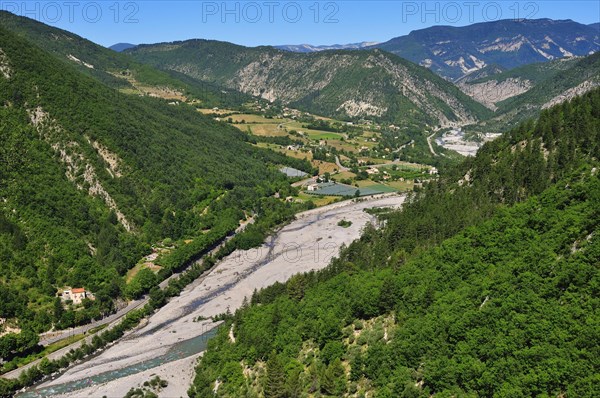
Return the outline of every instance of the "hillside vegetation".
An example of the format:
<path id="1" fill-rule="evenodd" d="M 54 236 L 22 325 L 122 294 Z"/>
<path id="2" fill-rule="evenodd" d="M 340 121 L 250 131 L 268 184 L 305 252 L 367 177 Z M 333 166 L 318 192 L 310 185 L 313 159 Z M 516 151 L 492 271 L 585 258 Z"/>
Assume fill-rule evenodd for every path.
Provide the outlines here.
<path id="1" fill-rule="evenodd" d="M 70 32 L 49 26 L 29 18 L 18 16 L 5 11 L 0 11 L 0 23 L 2 27 L 24 38 L 74 66 L 82 73 L 92 77 L 113 88 L 117 88 L 124 92 L 193 102 L 202 107 L 226 106 L 231 107 L 238 107 L 252 98 L 234 90 L 223 91 L 223 87 L 218 87 L 205 82 L 200 83 L 180 74 L 168 71 L 162 71 L 136 61 L 131 57 L 101 46 Z"/>
<path id="2" fill-rule="evenodd" d="M 218 379 L 217 397 L 299 397 L 303 396 L 444 397 L 458 396 L 511 397 L 542 396 L 589 397 L 599 396 L 598 327 L 600 241 L 597 232 L 600 221 L 600 181 L 597 167 L 600 150 L 600 89 L 543 112 L 538 121 L 521 125 L 494 142 L 486 144 L 476 157 L 465 161 L 446 176 L 411 199 L 402 211 L 384 216 L 389 222 L 381 231 L 369 229 L 322 272 L 295 276 L 288 282 L 255 293 L 250 303 L 233 315 L 202 357 L 190 395 L 198 397 L 212 396 Z M 235 344 L 228 335 L 232 324 Z"/>
<path id="3" fill-rule="evenodd" d="M 516 54 L 533 52 L 545 39 L 538 37 L 543 26 L 551 26 L 561 38 L 562 46 L 569 46 L 571 35 L 565 27 L 578 24 L 540 20 L 520 23 L 505 21 L 475 25 L 465 31 L 461 29 L 432 28 L 432 34 L 456 36 L 470 48 L 485 46 L 485 40 L 467 38 L 467 30 L 474 30 L 471 35 L 487 37 L 488 46 L 510 47 L 511 40 L 520 43 L 522 50 L 508 54 L 498 49 L 484 52 L 491 63 L 484 67 L 474 68 L 454 84 L 439 77 L 426 68 L 381 50 L 340 51 L 323 51 L 311 53 L 292 53 L 268 47 L 249 48 L 219 41 L 198 40 L 137 46 L 126 52 L 139 61 L 165 71 L 175 71 L 197 81 L 227 87 L 283 105 L 338 119 L 357 121 L 366 120 L 390 127 L 401 127 L 396 135 L 405 140 L 407 132 L 417 131 L 407 141 L 420 142 L 437 127 L 463 127 L 470 136 L 501 132 L 539 114 L 543 110 L 600 86 L 599 53 L 587 56 L 583 49 L 595 45 L 588 27 L 583 27 L 587 39 L 575 46 L 580 57 L 538 59 L 536 55 L 522 65 L 514 62 Z M 521 36 L 509 40 L 501 34 L 504 25 L 515 31 L 521 32 Z M 434 46 L 433 52 L 452 53 L 447 44 Z M 500 66 L 493 62 L 497 57 L 513 60 Z M 407 38 L 420 36 L 424 40 L 426 31 L 414 32 Z M 489 25 L 497 30 L 483 34 L 481 30 Z M 529 34 L 536 36 L 536 44 L 527 38 Z M 551 44 L 552 51 L 558 51 L 559 44 Z M 494 37 L 501 41 L 490 45 Z M 443 63 L 452 71 L 456 68 Z M 421 154 L 418 161 L 425 161 Z"/>
<path id="4" fill-rule="evenodd" d="M 497 104 L 509 98 L 517 96 L 529 90 L 536 85 L 554 77 L 555 75 L 572 67 L 581 59 L 579 58 L 566 58 L 553 61 L 540 63 L 531 64 L 508 70 L 501 70 L 497 68 L 489 67 L 484 68 L 471 73 L 465 76 L 455 83 L 465 92 L 473 97 L 473 98 L 494 110 L 498 109 Z"/>
<path id="5" fill-rule="evenodd" d="M 487 132 L 500 132 L 508 126 L 514 126 L 521 122 L 539 115 L 540 111 L 592 90 L 600 85 L 600 52 L 586 57 L 562 59 L 546 63 L 532 64 L 470 81 L 459 83 L 459 87 L 474 98 L 495 111 L 494 116 L 476 125 L 468 126 L 468 130 Z"/>
<path id="6" fill-rule="evenodd" d="M 269 197 L 278 191 L 285 193 L 290 190 L 289 182 L 277 169 L 284 164 L 311 172 L 309 163 L 247 144 L 247 135 L 234 128 L 202 115 L 187 105 L 168 105 L 166 101 L 122 94 L 79 72 L 75 66 L 44 51 L 25 39 L 0 27 L 0 143 L 0 316 L 25 331 L 42 332 L 52 327 L 64 328 L 83 323 L 113 310 L 113 299 L 120 297 L 137 297 L 196 257 L 192 249 L 205 250 L 231 232 L 246 215 L 256 214 L 258 220 L 252 231 L 260 237 L 265 229 L 294 214 L 294 206 Z M 124 274 L 150 251 L 150 245 L 166 239 L 178 245 L 171 258 L 166 258 L 157 276 L 146 270 L 130 285 L 125 284 Z M 55 294 L 65 286 L 82 287 L 94 293 L 96 299 L 84 301 L 83 307 L 62 306 Z M 16 349 L 12 346 L 0 356 L 6 359 L 35 346 L 36 338 Z M 1 337 L 0 346 L 10 338 Z"/>

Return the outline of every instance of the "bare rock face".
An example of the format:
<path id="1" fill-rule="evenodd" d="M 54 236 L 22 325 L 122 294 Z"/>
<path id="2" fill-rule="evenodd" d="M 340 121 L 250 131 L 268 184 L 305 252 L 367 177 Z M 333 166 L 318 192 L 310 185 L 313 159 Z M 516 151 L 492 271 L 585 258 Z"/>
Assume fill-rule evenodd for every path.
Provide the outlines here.
<path id="1" fill-rule="evenodd" d="M 0 73 L 4 78 L 9 79 L 11 78 L 12 72 L 8 56 L 4 53 L 4 52 L 0 47 Z"/>
<path id="2" fill-rule="evenodd" d="M 587 80 L 575 87 L 571 88 L 556 96 L 542 106 L 542 109 L 546 109 L 551 107 L 555 105 L 572 99 L 573 98 L 584 94 L 599 86 L 600 86 L 600 81 L 596 80 Z"/>
<path id="3" fill-rule="evenodd" d="M 517 19 L 513 18 L 480 23 L 462 27 L 438 26 L 414 31 L 407 35 L 395 38 L 375 46 L 398 55 L 430 69 L 434 72 L 455 81 L 474 71 L 480 70 L 493 64 L 508 69 L 539 62 L 546 62 L 566 57 L 589 55 L 600 50 L 600 35 L 597 27 L 585 25 L 569 20 L 533 19 Z"/>
<path id="4" fill-rule="evenodd" d="M 79 143 L 72 141 L 66 141 L 64 138 L 63 129 L 41 106 L 28 111 L 31 123 L 37 130 L 42 138 L 50 145 L 66 168 L 66 177 L 80 190 L 85 190 L 86 186 L 89 195 L 101 198 L 109 208 L 115 212 L 118 220 L 128 232 L 134 230 L 134 226 L 119 209 L 116 202 L 102 184 L 94 168 L 85 155 Z M 110 154 L 106 148 L 97 143 L 94 147 L 110 159 L 109 163 L 116 168 L 119 161 L 115 154 Z"/>
<path id="5" fill-rule="evenodd" d="M 529 90 L 533 85 L 531 81 L 525 79 L 515 78 L 510 78 L 500 82 L 494 80 L 490 80 L 480 83 L 468 84 L 464 83 L 458 85 L 461 90 L 479 102 L 483 104 L 492 110 L 496 110 L 497 108 L 496 103 L 521 94 Z"/>
<path id="6" fill-rule="evenodd" d="M 500 71 L 487 69 L 469 74 L 458 81 L 457 86 L 465 93 L 494 111 L 497 115 L 481 124 L 489 132 L 490 125 L 493 131 L 499 132 L 499 127 L 520 122 L 530 117 L 534 117 L 535 113 L 583 94 L 600 85 L 600 52 L 586 57 L 569 57 L 547 62 L 528 65 L 508 70 Z"/>
<path id="7" fill-rule="evenodd" d="M 348 55 L 335 55 L 331 57 L 318 57 L 311 62 L 299 57 L 287 57 L 282 53 L 265 53 L 260 55 L 258 59 L 238 70 L 233 77 L 228 80 L 227 85 L 242 92 L 261 97 L 271 101 L 279 100 L 286 103 L 295 101 L 316 91 L 321 90 L 330 84 L 335 74 L 335 69 L 351 64 L 353 58 Z M 330 71 L 325 73 L 321 71 Z"/>
<path id="8" fill-rule="evenodd" d="M 359 86 L 351 84 L 342 86 L 336 82 L 350 68 L 377 69 L 383 72 L 395 89 L 397 94 L 406 95 L 413 94 L 412 100 L 420 105 L 425 105 L 425 95 L 419 87 L 423 82 L 417 81 L 406 68 L 391 62 L 383 56 L 371 56 L 364 60 L 353 54 L 329 54 L 319 57 L 288 57 L 283 54 L 266 54 L 261 55 L 259 59 L 238 70 L 232 78 L 227 81 L 228 86 L 245 93 L 261 97 L 270 101 L 281 101 L 289 104 L 308 96 L 314 95 L 319 102 L 321 94 L 328 89 L 332 92 L 328 99 L 336 109 L 352 117 L 363 116 L 383 116 L 388 109 L 385 96 L 371 87 Z"/>

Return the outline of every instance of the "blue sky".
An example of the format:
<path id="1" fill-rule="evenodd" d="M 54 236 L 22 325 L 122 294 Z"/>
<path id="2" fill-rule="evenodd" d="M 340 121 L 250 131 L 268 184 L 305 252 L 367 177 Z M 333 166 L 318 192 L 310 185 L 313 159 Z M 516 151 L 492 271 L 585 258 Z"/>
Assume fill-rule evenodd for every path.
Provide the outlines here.
<path id="1" fill-rule="evenodd" d="M 0 9 L 9 10 L 76 33 L 97 43 L 108 46 L 118 42 L 147 43 L 202 38 L 222 40 L 250 46 L 285 44 L 336 44 L 366 41 L 383 41 L 406 34 L 413 30 L 439 24 L 461 26 L 473 23 L 499 19 L 530 18 L 570 19 L 587 24 L 600 21 L 600 2 L 596 0 L 582 1 L 555 0 L 551 1 L 382 1 L 289 1 L 285 0 L 245 1 L 86 1 L 69 0 L 64 1 L 0 1 Z"/>

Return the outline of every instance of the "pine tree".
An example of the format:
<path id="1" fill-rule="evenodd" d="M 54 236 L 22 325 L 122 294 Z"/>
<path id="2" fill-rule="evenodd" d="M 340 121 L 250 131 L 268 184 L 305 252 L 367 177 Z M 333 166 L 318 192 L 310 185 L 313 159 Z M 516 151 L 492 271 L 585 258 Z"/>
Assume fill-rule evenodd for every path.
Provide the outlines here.
<path id="1" fill-rule="evenodd" d="M 56 297 L 54 301 L 54 306 L 53 304 L 54 310 L 54 318 L 55 322 L 59 322 L 61 319 L 64 312 L 64 309 L 60 298 Z"/>
<path id="2" fill-rule="evenodd" d="M 324 374 L 321 386 L 322 391 L 330 395 L 337 396 L 341 396 L 346 390 L 346 378 L 344 369 L 339 358 L 337 358 L 331 362 L 325 371 Z"/>
<path id="3" fill-rule="evenodd" d="M 350 378 L 351 381 L 358 381 L 363 374 L 364 370 L 364 365 L 362 356 L 359 352 L 354 358 L 351 363 Z"/>
<path id="4" fill-rule="evenodd" d="M 286 388 L 285 384 L 286 380 L 285 373 L 282 361 L 276 353 L 272 352 L 267 364 L 267 376 L 265 388 L 265 398 L 282 398 L 286 396 Z"/>

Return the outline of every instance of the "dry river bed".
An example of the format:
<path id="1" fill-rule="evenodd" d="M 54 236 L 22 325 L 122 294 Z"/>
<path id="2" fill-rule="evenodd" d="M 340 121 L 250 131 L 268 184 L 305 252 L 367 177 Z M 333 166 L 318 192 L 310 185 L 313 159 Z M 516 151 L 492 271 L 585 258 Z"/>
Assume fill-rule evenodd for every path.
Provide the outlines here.
<path id="1" fill-rule="evenodd" d="M 168 397 L 187 396 L 186 392 L 193 379 L 195 364 L 218 323 L 209 320 L 195 321 L 199 316 L 206 318 L 239 308 L 245 297 L 250 298 L 254 290 L 287 280 L 294 274 L 324 268 L 337 253 L 343 244 L 347 245 L 360 236 L 360 232 L 366 224 L 375 221 L 374 217 L 363 211 L 367 208 L 380 207 L 398 207 L 404 202 L 405 195 L 388 194 L 364 199 L 358 202 L 344 201 L 298 214 L 297 219 L 279 230 L 260 247 L 246 251 L 236 251 L 224 259 L 206 276 L 189 285 L 179 296 L 174 298 L 138 328 L 98 355 L 72 367 L 55 379 L 46 382 L 19 396 L 26 397 L 57 396 L 62 397 L 123 397 L 131 387 L 137 388 L 156 375 L 168 381 L 169 385 L 158 394 Z M 346 228 L 337 225 L 340 220 L 352 221 L 351 225 Z"/>

